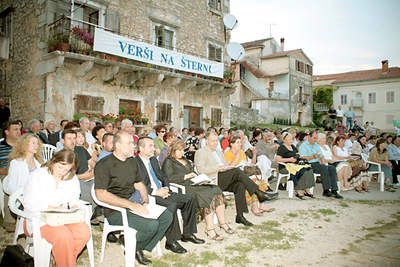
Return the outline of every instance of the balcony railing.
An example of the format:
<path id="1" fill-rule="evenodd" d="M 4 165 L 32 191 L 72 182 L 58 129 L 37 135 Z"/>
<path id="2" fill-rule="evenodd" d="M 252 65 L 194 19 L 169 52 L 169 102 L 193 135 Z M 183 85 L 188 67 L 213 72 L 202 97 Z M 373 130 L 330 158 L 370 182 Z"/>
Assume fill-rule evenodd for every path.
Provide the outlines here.
<path id="1" fill-rule="evenodd" d="M 328 108 L 326 104 L 324 103 L 314 103 L 314 111 L 319 112 L 324 112 L 328 111 Z"/>
<path id="2" fill-rule="evenodd" d="M 351 106 L 354 107 L 359 107 L 359 108 L 363 107 L 363 99 L 361 98 L 353 98 L 351 101 Z"/>
<path id="3" fill-rule="evenodd" d="M 100 26 L 79 20 L 72 20 L 80 24 L 77 25 L 84 25 L 84 27 L 73 26 L 71 27 L 71 18 L 63 16 L 48 26 L 49 30 L 49 37 L 47 42 L 48 46 L 48 51 L 51 52 L 56 50 L 81 54 L 93 56 L 111 60 L 112 61 L 121 61 L 121 62 L 135 65 L 182 74 L 199 78 L 222 82 L 228 82 L 228 79 L 224 79 L 202 75 L 201 74 L 191 73 L 165 67 L 150 64 L 126 58 L 122 58 L 104 53 L 93 51 L 94 35 L 94 28 Z M 198 57 L 203 57 L 203 56 L 178 49 L 174 49 L 176 51 L 192 55 Z M 118 33 L 117 34 L 130 38 L 139 39 L 133 37 L 130 35 L 125 35 Z M 231 67 L 225 64 L 224 68 L 228 71 Z M 102 28 L 108 31 L 112 31 L 108 29 Z M 141 38 L 141 41 L 146 41 Z M 154 42 L 147 42 L 152 44 Z"/>

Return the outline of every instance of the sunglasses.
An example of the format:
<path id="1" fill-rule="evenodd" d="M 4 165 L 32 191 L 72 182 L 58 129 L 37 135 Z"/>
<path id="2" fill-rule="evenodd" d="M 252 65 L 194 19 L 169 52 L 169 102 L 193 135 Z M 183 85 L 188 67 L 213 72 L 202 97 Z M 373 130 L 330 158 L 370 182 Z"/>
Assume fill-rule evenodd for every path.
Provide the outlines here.
<path id="1" fill-rule="evenodd" d="M 167 131 L 164 130 L 160 131 L 160 133 L 167 133 L 165 132 Z"/>

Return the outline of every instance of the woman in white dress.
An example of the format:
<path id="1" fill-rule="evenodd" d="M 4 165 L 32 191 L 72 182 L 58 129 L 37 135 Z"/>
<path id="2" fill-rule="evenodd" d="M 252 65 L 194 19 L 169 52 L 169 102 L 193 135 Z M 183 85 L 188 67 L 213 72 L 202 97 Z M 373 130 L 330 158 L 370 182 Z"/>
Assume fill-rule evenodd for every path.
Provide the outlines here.
<path id="1" fill-rule="evenodd" d="M 22 188 L 26 185 L 27 182 L 31 179 L 31 175 L 34 170 L 40 167 L 41 163 L 43 163 L 41 152 L 42 145 L 38 137 L 34 134 L 28 133 L 21 137 L 13 148 L 11 153 L 9 157 L 10 165 L 8 170 L 8 174 L 5 178 L 3 183 L 5 192 L 10 195 L 14 193 L 17 189 Z"/>

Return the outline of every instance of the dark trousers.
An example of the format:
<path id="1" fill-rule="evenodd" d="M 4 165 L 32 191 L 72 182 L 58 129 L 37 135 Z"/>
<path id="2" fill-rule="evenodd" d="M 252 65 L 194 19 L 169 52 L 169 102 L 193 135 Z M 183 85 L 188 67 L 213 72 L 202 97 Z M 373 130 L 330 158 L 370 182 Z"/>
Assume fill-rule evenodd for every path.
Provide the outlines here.
<path id="1" fill-rule="evenodd" d="M 397 176 L 398 175 L 400 175 L 400 160 L 394 161 L 396 160 L 390 160 L 390 163 L 391 161 L 393 167 L 392 169 L 392 173 L 393 183 L 397 183 L 399 182 Z"/>
<path id="2" fill-rule="evenodd" d="M 165 210 L 159 217 L 158 219 L 150 219 L 144 218 L 129 211 L 127 211 L 127 217 L 129 226 L 133 228 L 137 231 L 136 236 L 137 243 L 136 244 L 137 250 L 146 250 L 151 252 L 153 249 L 162 238 L 170 225 L 173 217 L 169 210 Z M 113 225 L 122 225 L 122 217 L 120 212 L 113 212 L 107 216 L 109 223 Z"/>
<path id="3" fill-rule="evenodd" d="M 168 243 L 171 242 L 176 241 L 181 239 L 181 233 L 178 220 L 177 213 L 177 209 L 180 209 L 181 211 L 183 222 L 183 235 L 190 235 L 197 232 L 196 215 L 196 210 L 198 206 L 196 198 L 189 194 L 182 194 L 172 193 L 168 198 L 164 199 L 160 197 L 156 196 L 156 204 L 166 207 L 173 215 L 172 223 L 167 230 L 165 235 Z"/>
<path id="4" fill-rule="evenodd" d="M 247 213 L 248 211 L 245 195 L 246 189 L 251 196 L 258 190 L 258 186 L 242 171 L 238 168 L 234 168 L 220 173 L 218 173 L 218 186 L 224 191 L 233 192 L 235 197 L 236 212 L 237 216 L 242 216 L 244 212 Z"/>
<path id="5" fill-rule="evenodd" d="M 337 174 L 336 169 L 334 166 L 330 165 L 324 165 L 317 162 L 313 162 L 315 163 L 311 163 L 312 168 L 314 173 L 320 174 L 321 175 L 321 179 L 322 185 L 324 190 L 327 190 L 338 191 L 337 182 Z"/>

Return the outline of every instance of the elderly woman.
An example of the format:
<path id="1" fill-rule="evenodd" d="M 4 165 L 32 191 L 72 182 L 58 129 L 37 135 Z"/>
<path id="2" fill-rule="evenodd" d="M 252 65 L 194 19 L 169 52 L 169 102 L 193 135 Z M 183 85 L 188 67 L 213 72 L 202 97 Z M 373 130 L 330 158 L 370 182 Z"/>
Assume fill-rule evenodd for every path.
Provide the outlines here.
<path id="1" fill-rule="evenodd" d="M 169 155 L 165 160 L 162 169 L 165 174 L 171 182 L 186 186 L 185 187 L 186 192 L 195 195 L 197 199 L 199 207 L 201 208 L 205 218 L 206 228 L 206 235 L 213 240 L 220 241 L 224 239 L 215 230 L 213 223 L 213 214 L 215 213 L 218 219 L 219 225 L 226 233 L 232 234 L 234 232 L 226 222 L 224 212 L 225 206 L 222 191 L 217 185 L 191 185 L 190 179 L 198 175 L 194 172 L 194 168 L 191 162 L 183 157 L 185 146 L 184 142 L 180 140 L 175 140 L 170 147 Z"/>
<path id="2" fill-rule="evenodd" d="M 242 148 L 241 138 L 238 136 L 231 136 L 229 143 L 230 148 L 224 153 L 224 157 L 228 165 L 235 167 L 240 166 L 242 170 L 244 166 L 252 165 L 256 165 L 256 158 L 254 155 L 251 160 L 248 160 L 245 153 Z M 246 190 L 246 200 L 247 204 L 250 204 L 252 213 L 257 216 L 261 216 L 263 212 L 270 212 L 274 210 L 273 208 L 269 208 L 264 204 L 260 204 L 256 196 L 255 195 L 251 196 Z M 252 180 L 256 183 L 261 191 L 266 191 L 268 188 L 268 186 L 263 179 L 259 179 L 253 175 L 253 179 Z"/>
<path id="3" fill-rule="evenodd" d="M 38 137 L 34 134 L 28 133 L 18 140 L 16 144 L 13 148 L 9 156 L 10 164 L 8 171 L 8 174 L 5 178 L 3 183 L 5 192 L 10 195 L 14 193 L 18 189 L 24 187 L 31 178 L 31 175 L 33 171 L 40 167 L 43 162 L 41 155 L 41 150 L 42 146 L 40 141 Z"/>
<path id="4" fill-rule="evenodd" d="M 369 160 L 373 162 L 375 162 L 381 164 L 381 170 L 384 172 L 385 180 L 390 180 L 392 177 L 392 169 L 393 167 L 391 162 L 389 161 L 387 148 L 387 144 L 385 139 L 382 138 L 377 140 L 375 147 L 372 148 L 369 155 Z M 373 171 L 377 171 L 377 166 L 372 164 L 369 168 L 369 170 Z"/>
<path id="5" fill-rule="evenodd" d="M 333 143 L 333 153 L 330 147 L 326 143 L 327 138 L 325 134 L 319 132 L 318 137 L 318 144 L 320 145 L 322 153 L 322 162 L 326 164 L 330 164 L 336 166 L 338 180 L 340 181 L 341 187 L 343 191 L 354 189 L 358 192 L 368 191 L 368 186 L 369 178 L 366 176 L 359 176 L 360 171 L 364 169 L 362 161 L 359 159 L 351 158 L 348 152 L 344 147 L 345 141 L 345 136 L 340 136 L 336 137 Z"/>
<path id="6" fill-rule="evenodd" d="M 75 174 L 76 166 L 76 159 L 74 151 L 63 149 L 54 155 L 52 159 L 46 163 L 46 167 L 40 168 L 32 174 L 32 178 L 25 187 L 23 204 L 24 209 L 40 219 L 41 225 L 40 229 L 42 237 L 48 241 L 52 246 L 52 253 L 55 260 L 56 266 L 71 267 L 76 266 L 76 261 L 78 256 L 86 244 L 90 237 L 90 233 L 88 225 L 82 222 L 71 223 L 57 226 L 50 226 L 41 216 L 41 212 L 51 209 L 63 211 L 71 208 L 77 208 L 80 194 L 80 187 L 78 179 Z"/>
<path id="7" fill-rule="evenodd" d="M 293 144 L 293 138 L 291 134 L 285 131 L 282 135 L 282 143 L 279 147 L 275 159 L 279 164 L 280 162 L 279 169 L 280 172 L 290 172 L 290 178 L 294 184 L 295 194 L 298 198 L 303 200 L 306 196 L 309 197 L 314 198 L 313 194 L 311 193 L 310 189 L 315 186 L 314 177 L 313 172 L 311 168 L 305 165 L 299 165 L 300 157 L 297 149 Z"/>

